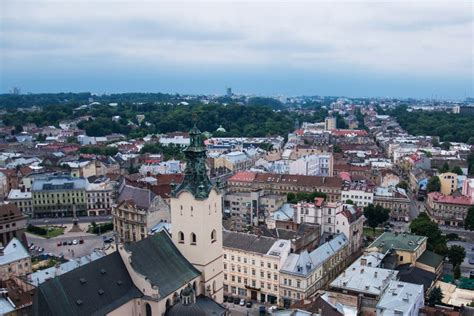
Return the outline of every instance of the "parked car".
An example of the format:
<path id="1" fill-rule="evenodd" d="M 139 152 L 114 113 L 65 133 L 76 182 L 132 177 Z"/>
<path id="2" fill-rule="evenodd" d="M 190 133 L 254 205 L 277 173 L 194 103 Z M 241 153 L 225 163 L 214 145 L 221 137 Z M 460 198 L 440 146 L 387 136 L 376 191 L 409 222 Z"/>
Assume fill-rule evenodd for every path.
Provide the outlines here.
<path id="1" fill-rule="evenodd" d="M 44 248 L 40 247 L 38 247 L 37 251 L 41 253 L 42 252 L 44 251 Z"/>
<path id="2" fill-rule="evenodd" d="M 83 244 L 84 242 L 83 238 L 82 240 L 81 238 L 79 241 L 79 244 Z"/>
<path id="3" fill-rule="evenodd" d="M 260 306 L 259 309 L 259 315 L 264 315 L 266 314 L 266 310 L 265 306 Z"/>
<path id="4" fill-rule="evenodd" d="M 115 240 L 111 237 L 107 237 L 109 238 L 104 238 L 104 243 L 111 243 Z"/>
<path id="5" fill-rule="evenodd" d="M 77 245 L 78 244 L 78 240 L 73 240 L 72 243 L 73 245 Z"/>
<path id="6" fill-rule="evenodd" d="M 240 298 L 236 297 L 235 296 L 233 304 L 234 303 L 236 305 L 238 305 L 240 302 Z"/>
<path id="7" fill-rule="evenodd" d="M 469 276 L 470 279 L 474 279 L 474 270 L 471 270 Z"/>
<path id="8" fill-rule="evenodd" d="M 228 304 L 229 303 L 233 303 L 234 297 L 233 296 L 229 296 L 227 299 Z"/>
<path id="9" fill-rule="evenodd" d="M 251 308 L 252 306 L 252 301 L 247 301 L 246 306 L 247 308 Z"/>
<path id="10" fill-rule="evenodd" d="M 62 244 L 63 245 L 67 245 L 69 243 L 67 241 L 63 241 Z"/>
<path id="11" fill-rule="evenodd" d="M 66 243 L 69 245 L 72 245 L 73 243 L 74 242 L 70 240 Z"/>
<path id="12" fill-rule="evenodd" d="M 62 245 L 62 242 L 60 241 L 58 241 L 57 244 L 58 247 Z"/>
<path id="13" fill-rule="evenodd" d="M 239 305 L 241 306 L 245 306 L 245 302 L 246 304 L 245 299 L 242 298 L 240 301 Z"/>
<path id="14" fill-rule="evenodd" d="M 471 264 L 474 264 L 474 256 L 470 256 L 468 261 L 470 265 Z"/>

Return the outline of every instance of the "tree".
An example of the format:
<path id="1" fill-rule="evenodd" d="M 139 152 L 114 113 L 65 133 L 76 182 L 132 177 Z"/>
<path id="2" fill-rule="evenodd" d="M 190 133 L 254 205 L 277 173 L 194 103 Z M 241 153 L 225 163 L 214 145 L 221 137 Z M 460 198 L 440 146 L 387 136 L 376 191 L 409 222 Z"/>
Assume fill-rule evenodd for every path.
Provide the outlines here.
<path id="1" fill-rule="evenodd" d="M 397 185 L 397 187 L 404 189 L 406 192 L 408 189 L 408 184 L 405 180 L 401 180 Z"/>
<path id="2" fill-rule="evenodd" d="M 466 253 L 464 247 L 458 245 L 454 245 L 448 248 L 447 256 L 451 264 L 454 266 L 460 265 L 464 260 Z"/>
<path id="3" fill-rule="evenodd" d="M 463 173 L 462 169 L 458 166 L 454 166 L 451 171 L 452 172 L 457 174 L 458 175 L 463 175 Z"/>
<path id="4" fill-rule="evenodd" d="M 439 192 L 441 187 L 441 183 L 439 178 L 438 176 L 434 176 L 430 178 L 427 185 L 427 191 L 430 192 Z"/>
<path id="5" fill-rule="evenodd" d="M 348 198 L 345 202 L 345 204 L 354 205 L 354 204 L 353 200 L 349 199 Z"/>
<path id="6" fill-rule="evenodd" d="M 441 143 L 440 147 L 445 150 L 449 150 L 451 145 L 452 144 L 447 141 L 446 141 L 442 143 Z"/>
<path id="7" fill-rule="evenodd" d="M 333 152 L 336 153 L 342 153 L 342 150 L 340 146 L 338 145 L 334 145 L 333 148 Z"/>
<path id="8" fill-rule="evenodd" d="M 417 235 L 421 236 L 425 236 L 428 238 L 427 245 L 428 249 L 442 255 L 446 254 L 447 250 L 447 247 L 445 239 L 442 235 L 442 233 L 438 226 L 439 225 L 431 220 L 426 213 L 420 213 L 418 217 L 411 222 L 409 227 L 411 232 Z"/>
<path id="9" fill-rule="evenodd" d="M 439 286 L 433 288 L 429 295 L 428 301 L 428 305 L 430 306 L 434 306 L 441 303 L 443 298 L 444 298 L 444 293 L 443 295 L 442 291 Z"/>
<path id="10" fill-rule="evenodd" d="M 444 163 L 440 169 L 439 168 L 440 173 L 444 173 L 449 171 L 449 164 L 446 162 L 444 162 Z"/>
<path id="11" fill-rule="evenodd" d="M 454 266 L 453 273 L 454 279 L 458 280 L 461 276 L 461 272 L 460 265 L 458 264 Z"/>
<path id="12" fill-rule="evenodd" d="M 376 205 L 370 204 L 364 208 L 364 214 L 367 219 L 367 222 L 368 226 L 372 228 L 375 234 L 375 228 L 389 219 L 389 210 L 385 208 L 380 205 Z"/>
<path id="13" fill-rule="evenodd" d="M 474 206 L 473 206 L 469 208 L 465 219 L 464 221 L 464 225 L 465 229 L 472 230 L 470 231 L 474 230 Z"/>

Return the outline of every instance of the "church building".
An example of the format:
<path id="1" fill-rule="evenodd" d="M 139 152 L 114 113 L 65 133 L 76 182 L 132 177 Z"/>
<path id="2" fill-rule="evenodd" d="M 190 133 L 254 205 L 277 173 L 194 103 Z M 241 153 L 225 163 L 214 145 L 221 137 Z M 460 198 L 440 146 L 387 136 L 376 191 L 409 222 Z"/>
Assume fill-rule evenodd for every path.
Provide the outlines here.
<path id="1" fill-rule="evenodd" d="M 32 315 L 112 315 L 149 316 L 160 315 L 228 315 L 228 311 L 221 305 L 223 298 L 222 196 L 219 188 L 211 184 L 205 167 L 206 151 L 200 131 L 195 127 L 190 130 L 190 145 L 184 150 L 187 162 L 183 182 L 175 187 L 170 200 L 172 237 L 165 230 L 134 243 L 120 244 L 116 252 L 43 283 L 38 287 L 34 299 Z"/>

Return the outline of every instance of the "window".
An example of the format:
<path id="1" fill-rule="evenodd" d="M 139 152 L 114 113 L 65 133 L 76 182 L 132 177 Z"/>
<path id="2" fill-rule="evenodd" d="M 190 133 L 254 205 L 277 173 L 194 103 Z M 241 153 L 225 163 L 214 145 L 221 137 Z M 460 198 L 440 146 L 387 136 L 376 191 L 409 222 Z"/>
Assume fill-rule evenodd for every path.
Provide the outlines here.
<path id="1" fill-rule="evenodd" d="M 399 261 L 403 261 L 403 256 L 400 256 L 400 257 Z"/>
<path id="2" fill-rule="evenodd" d="M 196 245 L 197 240 L 196 235 L 195 233 L 191 233 L 191 245 Z"/>
<path id="3" fill-rule="evenodd" d="M 178 236 L 179 239 L 179 243 L 184 243 L 184 233 L 180 231 L 178 234 L 179 238 Z"/>
<path id="4" fill-rule="evenodd" d="M 216 230 L 214 230 L 216 229 L 212 230 L 211 235 L 211 243 L 217 242 L 216 241 Z"/>

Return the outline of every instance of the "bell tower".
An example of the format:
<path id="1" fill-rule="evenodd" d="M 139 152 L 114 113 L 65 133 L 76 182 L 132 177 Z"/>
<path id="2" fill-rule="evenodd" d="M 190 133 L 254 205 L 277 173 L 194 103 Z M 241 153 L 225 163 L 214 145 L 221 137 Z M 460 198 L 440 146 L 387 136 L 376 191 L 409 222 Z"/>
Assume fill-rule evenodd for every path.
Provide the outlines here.
<path id="1" fill-rule="evenodd" d="M 201 281 L 196 294 L 203 294 L 212 298 L 220 304 L 223 300 L 223 270 L 222 221 L 222 195 L 218 188 L 212 184 L 208 176 L 205 163 L 206 159 L 206 150 L 201 132 L 194 126 L 190 131 L 190 144 L 184 151 L 186 158 L 186 164 L 184 180 L 172 191 L 170 200 L 172 232 L 172 240 L 180 251 L 187 259 L 192 264 L 201 272 Z"/>

